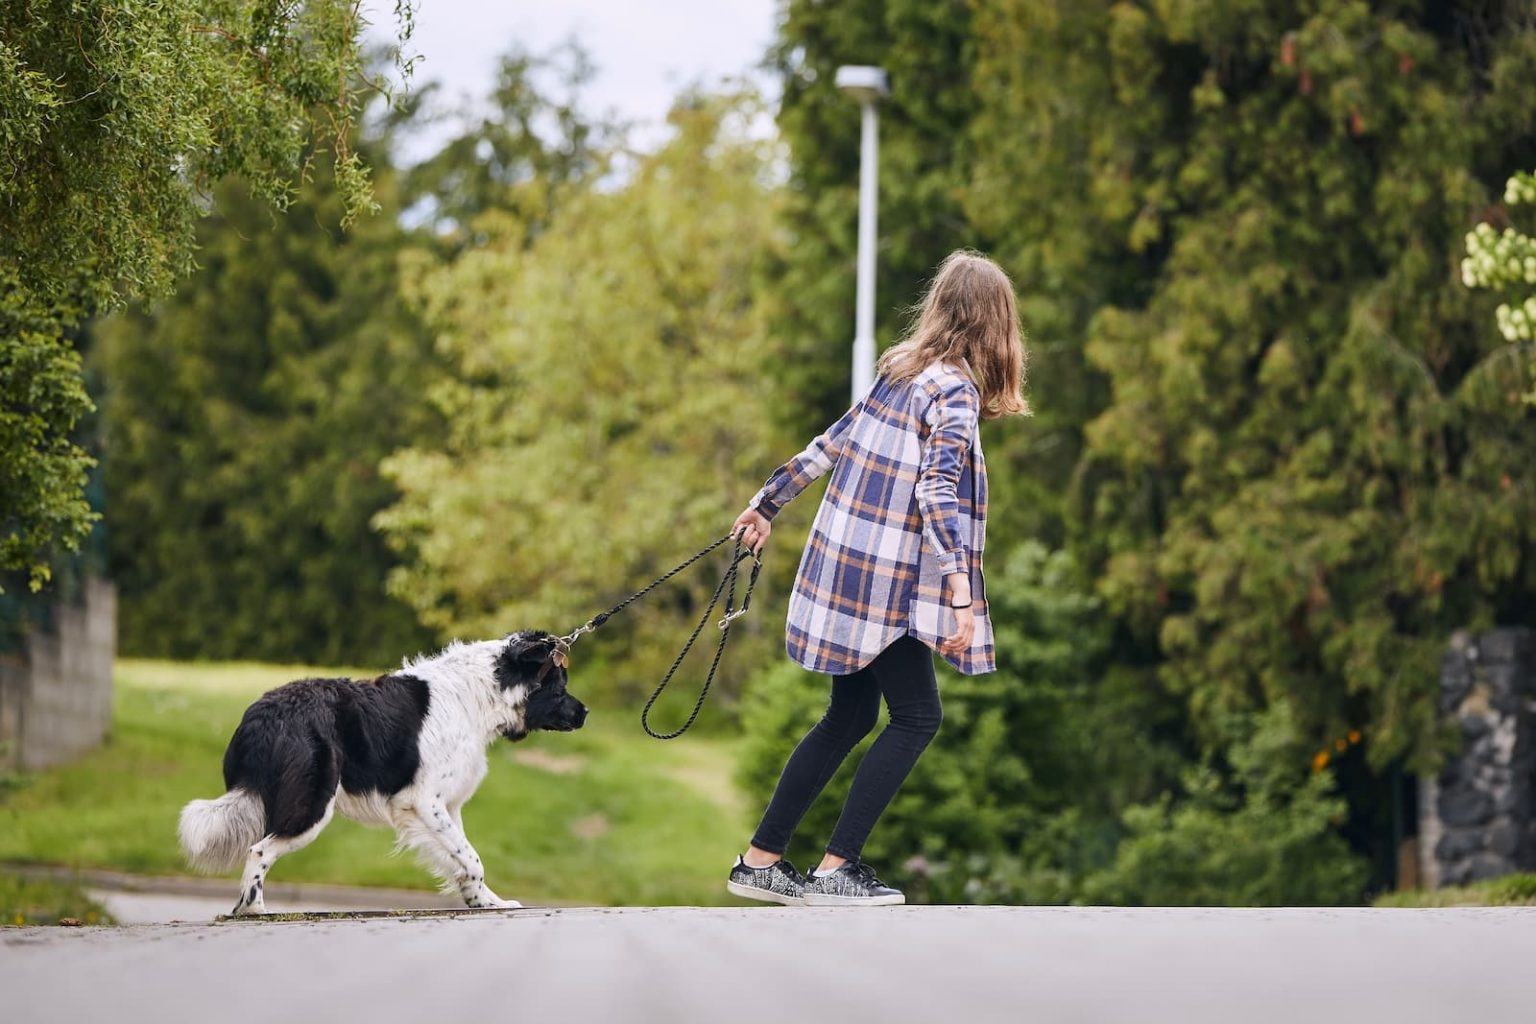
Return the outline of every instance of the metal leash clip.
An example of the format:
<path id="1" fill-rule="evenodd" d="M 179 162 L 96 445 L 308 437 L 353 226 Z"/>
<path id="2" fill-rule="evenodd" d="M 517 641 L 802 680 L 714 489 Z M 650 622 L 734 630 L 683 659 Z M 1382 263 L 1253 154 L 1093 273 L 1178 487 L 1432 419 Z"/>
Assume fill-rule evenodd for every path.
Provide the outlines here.
<path id="1" fill-rule="evenodd" d="M 590 620 L 567 635 L 555 638 L 557 644 L 563 654 L 567 653 L 573 644 L 583 635 L 594 630 L 595 627 Z"/>

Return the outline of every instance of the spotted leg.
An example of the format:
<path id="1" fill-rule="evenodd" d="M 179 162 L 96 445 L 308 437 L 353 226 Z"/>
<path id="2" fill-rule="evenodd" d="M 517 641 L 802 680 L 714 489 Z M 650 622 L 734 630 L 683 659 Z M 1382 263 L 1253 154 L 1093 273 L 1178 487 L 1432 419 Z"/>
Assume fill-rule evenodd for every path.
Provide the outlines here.
<path id="1" fill-rule="evenodd" d="M 420 850 L 445 883 L 445 888 L 457 891 L 469 908 L 517 908 L 522 906 L 517 901 L 503 900 L 486 886 L 482 861 L 465 834 L 460 813 L 443 803 L 435 801 L 408 811 L 409 819 L 400 830 L 402 841 Z"/>
<path id="2" fill-rule="evenodd" d="M 303 848 L 315 839 L 331 820 L 334 812 L 335 800 L 334 795 L 326 806 L 320 820 L 298 835 L 282 836 L 267 835 L 250 847 L 240 886 L 240 894 L 231 915 L 261 914 L 266 913 L 263 888 L 266 876 L 279 857 Z"/>

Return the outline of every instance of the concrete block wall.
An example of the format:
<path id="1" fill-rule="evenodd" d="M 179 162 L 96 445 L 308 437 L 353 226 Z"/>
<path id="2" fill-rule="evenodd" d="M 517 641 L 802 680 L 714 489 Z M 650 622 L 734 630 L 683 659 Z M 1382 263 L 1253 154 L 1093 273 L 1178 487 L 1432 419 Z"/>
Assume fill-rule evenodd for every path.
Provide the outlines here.
<path id="1" fill-rule="evenodd" d="M 34 771 L 67 761 L 100 744 L 111 726 L 112 674 L 116 643 L 116 594 L 111 582 L 89 578 L 84 585 L 82 602 L 57 606 L 50 629 L 33 628 L 19 651 L 0 656 L 0 747 L 9 766 Z"/>

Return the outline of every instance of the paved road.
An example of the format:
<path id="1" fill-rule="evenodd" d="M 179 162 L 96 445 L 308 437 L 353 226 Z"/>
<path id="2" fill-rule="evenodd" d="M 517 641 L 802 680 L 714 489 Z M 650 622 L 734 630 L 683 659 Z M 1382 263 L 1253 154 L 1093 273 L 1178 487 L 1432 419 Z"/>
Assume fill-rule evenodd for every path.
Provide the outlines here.
<path id="1" fill-rule="evenodd" d="M 95 1020 L 126 1024 L 207 1020 L 230 1024 L 389 1021 L 669 1022 L 835 1022 L 841 1024 L 1166 1021 L 1180 1024 L 1339 1021 L 1503 1024 L 1536 1020 L 1536 908 L 1429 910 L 1232 910 L 973 908 L 807 909 L 710 909 L 528 910 L 454 917 L 144 926 L 113 929 L 0 929 L 0 1017 L 18 1024 Z"/>

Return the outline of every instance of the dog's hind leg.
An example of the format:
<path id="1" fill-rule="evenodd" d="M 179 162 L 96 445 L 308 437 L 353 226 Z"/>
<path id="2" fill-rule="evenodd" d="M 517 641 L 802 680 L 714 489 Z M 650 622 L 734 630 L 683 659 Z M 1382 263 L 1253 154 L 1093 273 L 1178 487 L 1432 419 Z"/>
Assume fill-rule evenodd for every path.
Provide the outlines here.
<path id="1" fill-rule="evenodd" d="M 231 913 L 235 915 L 265 913 L 264 896 L 264 884 L 266 876 L 279 857 L 299 850 L 310 844 L 331 821 L 335 807 L 335 796 L 331 797 L 318 821 L 297 835 L 287 836 L 267 835 L 250 847 L 241 884 L 239 899 Z"/>
<path id="2" fill-rule="evenodd" d="M 446 891 L 456 890 L 469 908 L 521 908 L 517 901 L 503 900 L 486 886 L 483 863 L 464 832 L 460 815 L 442 803 L 433 802 L 421 807 L 402 808 L 397 817 L 396 826 L 400 842 L 419 850 L 437 875 L 443 879 Z"/>

